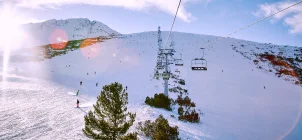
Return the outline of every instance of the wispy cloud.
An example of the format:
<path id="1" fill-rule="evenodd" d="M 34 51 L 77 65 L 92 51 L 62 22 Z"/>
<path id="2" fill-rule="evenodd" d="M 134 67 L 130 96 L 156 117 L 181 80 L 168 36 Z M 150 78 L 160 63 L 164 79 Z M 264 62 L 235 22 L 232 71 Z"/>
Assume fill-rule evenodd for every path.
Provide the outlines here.
<path id="1" fill-rule="evenodd" d="M 46 8 L 55 8 L 59 7 L 63 5 L 72 4 L 85 4 L 92 5 L 107 6 L 122 7 L 128 9 L 140 11 L 143 11 L 149 9 L 155 8 L 159 10 L 167 13 L 173 15 L 175 14 L 178 4 L 179 0 L 18 0 L 16 5 L 20 7 L 31 8 L 39 8 L 37 9 Z M 195 19 L 191 13 L 187 11 L 188 10 L 184 7 L 189 3 L 193 3 L 200 2 L 206 4 L 207 4 L 213 0 L 182 0 L 182 3 L 179 10 L 178 17 L 179 18 L 186 22 L 190 22 Z"/>
<path id="2" fill-rule="evenodd" d="M 290 27 L 289 33 L 302 33 L 302 4 L 301 4 L 290 8 L 274 16 L 272 20 L 270 21 L 275 22 L 280 20 L 284 21 L 284 23 Z M 259 9 L 255 12 L 252 14 L 258 17 L 261 17 L 268 16 L 297 2 L 298 1 L 287 1 L 289 0 L 285 1 L 268 4 L 268 3 L 261 4 L 259 5 Z"/>

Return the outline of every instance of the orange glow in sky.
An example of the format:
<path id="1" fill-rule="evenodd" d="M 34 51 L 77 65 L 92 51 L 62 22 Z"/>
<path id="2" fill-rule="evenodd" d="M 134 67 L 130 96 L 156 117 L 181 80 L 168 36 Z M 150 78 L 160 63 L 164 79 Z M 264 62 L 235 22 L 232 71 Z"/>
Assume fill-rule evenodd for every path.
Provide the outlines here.
<path id="1" fill-rule="evenodd" d="M 66 46 L 68 42 L 68 36 L 64 30 L 59 29 L 55 29 L 51 34 L 49 38 L 49 44 L 51 44 L 52 49 L 59 50 L 64 49 Z"/>
<path id="2" fill-rule="evenodd" d="M 96 39 L 92 39 L 88 38 L 84 40 L 81 44 L 80 48 L 83 55 L 84 56 L 90 59 L 90 58 L 94 58 L 98 56 L 99 55 L 101 51 L 101 47 L 100 43 L 98 43 Z"/>

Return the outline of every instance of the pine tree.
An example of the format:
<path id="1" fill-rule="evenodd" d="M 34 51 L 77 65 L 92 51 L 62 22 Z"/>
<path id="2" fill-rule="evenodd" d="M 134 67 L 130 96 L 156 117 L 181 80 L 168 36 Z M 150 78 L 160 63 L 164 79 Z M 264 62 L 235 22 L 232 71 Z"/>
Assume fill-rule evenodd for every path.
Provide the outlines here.
<path id="1" fill-rule="evenodd" d="M 98 96 L 97 101 L 95 105 L 93 105 L 94 109 L 94 112 L 90 111 L 85 117 L 85 127 L 82 132 L 89 138 L 96 139 L 105 139 L 109 140 L 124 139 L 124 136 L 123 136 L 132 125 L 135 120 L 136 115 L 129 112 L 125 112 L 127 111 L 128 98 L 128 94 L 125 89 L 123 89 L 122 85 L 116 82 L 109 85 L 105 85 L 102 90 L 100 96 Z"/>
<path id="2" fill-rule="evenodd" d="M 149 120 L 148 120 L 143 123 L 144 122 L 139 122 L 137 128 L 139 130 L 146 136 L 152 138 L 152 140 L 179 140 L 178 136 L 179 134 L 178 128 L 177 126 L 173 127 L 170 126 L 168 120 L 166 119 L 161 115 L 159 115 L 159 117 L 153 122 L 152 122 Z"/>

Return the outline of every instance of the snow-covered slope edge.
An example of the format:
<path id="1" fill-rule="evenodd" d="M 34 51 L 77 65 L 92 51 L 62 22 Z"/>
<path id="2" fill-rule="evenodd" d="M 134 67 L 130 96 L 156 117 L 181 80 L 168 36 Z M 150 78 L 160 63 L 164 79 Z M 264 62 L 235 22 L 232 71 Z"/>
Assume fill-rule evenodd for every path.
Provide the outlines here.
<path id="1" fill-rule="evenodd" d="M 259 43 L 247 41 L 241 41 L 231 45 L 234 51 L 236 51 L 256 65 L 258 69 L 262 69 L 264 72 L 271 73 L 275 74 L 276 76 L 281 78 L 287 81 L 289 81 L 297 85 L 301 85 L 302 81 L 302 48 L 300 47 L 295 46 L 279 45 L 274 45 L 270 43 Z"/>
<path id="2" fill-rule="evenodd" d="M 106 25 L 100 22 L 96 21 L 90 21 L 89 19 L 83 18 L 70 18 L 72 19 L 60 20 L 54 20 L 56 19 L 49 20 L 39 23 L 35 23 L 25 24 L 20 27 L 23 30 L 25 38 L 23 43 L 22 41 L 22 47 L 31 47 L 50 44 L 63 42 L 61 41 L 78 40 L 88 38 L 103 36 L 115 35 L 119 35 L 120 33 L 110 28 Z"/>

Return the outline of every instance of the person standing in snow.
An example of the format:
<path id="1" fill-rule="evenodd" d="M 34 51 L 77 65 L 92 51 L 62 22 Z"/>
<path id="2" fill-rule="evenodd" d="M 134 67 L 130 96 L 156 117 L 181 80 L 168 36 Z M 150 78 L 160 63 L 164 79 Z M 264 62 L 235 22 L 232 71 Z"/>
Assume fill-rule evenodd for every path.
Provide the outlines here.
<path id="1" fill-rule="evenodd" d="M 82 81 L 81 80 L 80 85 L 82 85 Z"/>
<path id="2" fill-rule="evenodd" d="M 126 89 L 127 91 L 127 87 L 126 85 Z"/>
<path id="3" fill-rule="evenodd" d="M 79 108 L 79 100 L 77 98 L 77 108 Z"/>
<path id="4" fill-rule="evenodd" d="M 98 86 L 98 83 L 96 83 L 96 86 Z"/>
<path id="5" fill-rule="evenodd" d="M 78 89 L 76 96 L 78 96 L 79 92 L 79 91 Z"/>

